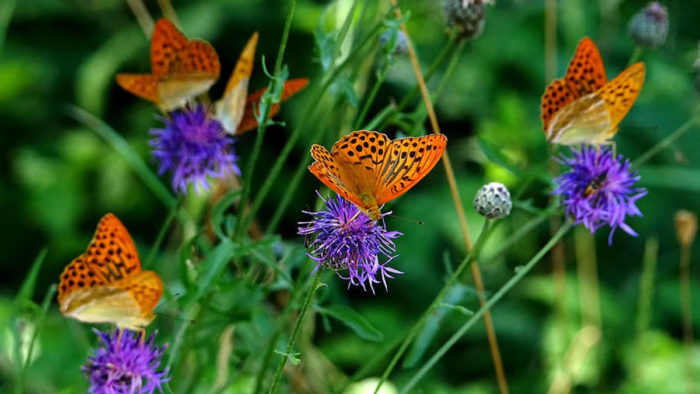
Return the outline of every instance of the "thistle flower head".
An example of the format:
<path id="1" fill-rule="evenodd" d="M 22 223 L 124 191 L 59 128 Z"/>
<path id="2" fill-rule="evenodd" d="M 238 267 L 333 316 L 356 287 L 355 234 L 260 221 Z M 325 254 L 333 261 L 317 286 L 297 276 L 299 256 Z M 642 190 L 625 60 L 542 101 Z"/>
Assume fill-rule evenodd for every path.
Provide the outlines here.
<path id="1" fill-rule="evenodd" d="M 638 236 L 624 221 L 627 216 L 643 216 L 635 204 L 637 200 L 648 193 L 644 188 L 634 188 L 635 184 L 640 178 L 635 171 L 630 171 L 630 163 L 620 155 L 615 158 L 609 148 L 601 149 L 591 146 L 584 147 L 579 151 L 572 148 L 572 157 L 559 157 L 557 161 L 568 167 L 568 171 L 554 179 L 555 187 L 554 194 L 560 195 L 567 214 L 578 224 L 581 223 L 593 233 L 602 226 L 607 225 L 611 228 L 608 242 L 612 245 L 612 238 L 615 231 L 618 227 L 632 236 Z"/>
<path id="2" fill-rule="evenodd" d="M 137 333 L 126 330 L 118 330 L 110 335 L 94 329 L 94 331 L 99 337 L 102 346 L 94 350 L 94 356 L 88 357 L 87 363 L 81 368 L 90 383 L 89 392 L 97 394 L 146 393 L 152 393 L 157 389 L 162 393 L 162 384 L 169 380 L 167 368 L 158 371 L 165 346 L 158 346 L 154 344 L 155 332 L 144 342 Z"/>
<path id="3" fill-rule="evenodd" d="M 212 116 L 204 105 L 198 104 L 191 108 L 187 108 L 170 113 L 170 118 L 163 118 L 164 128 L 150 130 L 154 138 L 150 140 L 150 144 L 153 148 L 152 156 L 159 161 L 159 176 L 168 171 L 172 172 L 172 187 L 175 192 L 186 193 L 188 183 L 193 184 L 196 192 L 209 188 L 208 177 L 217 178 L 222 178 L 229 174 L 241 174 L 236 164 L 237 158 L 232 149 L 233 139 L 226 136 L 221 123 Z"/>
<path id="4" fill-rule="evenodd" d="M 666 41 L 669 25 L 667 9 L 659 3 L 654 1 L 650 3 L 631 18 L 628 29 L 630 34 L 637 45 L 643 48 L 655 49 L 663 45 Z"/>
<path id="5" fill-rule="evenodd" d="M 386 278 L 393 278 L 392 274 L 401 274 L 402 272 L 388 266 L 389 262 L 394 258 L 395 246 L 392 240 L 403 234 L 396 231 L 387 231 L 383 220 L 373 221 L 356 206 L 341 197 L 324 200 L 325 209 L 318 212 L 302 211 L 307 214 L 313 216 L 313 220 L 300 222 L 299 234 L 307 236 L 310 241 L 307 255 L 318 264 L 317 269 L 321 266 L 338 271 L 347 270 L 347 277 L 338 272 L 340 277 L 349 281 L 348 285 L 358 285 L 366 290 L 366 283 L 374 293 L 373 284 L 382 283 L 387 290 Z M 388 259 L 384 263 L 380 263 L 379 259 L 380 255 Z"/>

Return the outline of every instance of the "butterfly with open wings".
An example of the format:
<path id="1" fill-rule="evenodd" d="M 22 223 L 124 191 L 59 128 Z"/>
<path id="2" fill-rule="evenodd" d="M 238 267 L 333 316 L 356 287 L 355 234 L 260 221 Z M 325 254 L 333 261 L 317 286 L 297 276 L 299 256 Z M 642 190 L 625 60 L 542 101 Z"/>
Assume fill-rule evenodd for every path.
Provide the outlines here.
<path id="1" fill-rule="evenodd" d="M 640 62 L 633 64 L 611 80 L 607 81 L 604 65 L 598 50 L 593 41 L 586 37 L 580 41 L 564 78 L 555 80 L 547 86 L 541 102 L 541 117 L 547 142 L 566 145 L 587 144 L 600 145 L 611 139 L 618 132 L 618 126 L 634 104 L 642 88 L 645 76 L 645 65 Z"/>
<path id="2" fill-rule="evenodd" d="M 309 166 L 310 172 L 331 189 L 363 210 L 374 221 L 381 217 L 380 206 L 398 197 L 410 189 L 429 173 L 439 160 L 446 146 L 447 138 L 440 134 L 433 134 L 421 137 L 409 137 L 391 140 L 385 134 L 374 131 L 361 130 L 352 132 L 335 143 L 329 153 L 325 147 L 314 144 L 311 149 L 312 156 L 316 161 Z"/>
<path id="3" fill-rule="evenodd" d="M 139 329 L 148 325 L 154 318 L 153 310 L 162 296 L 163 284 L 158 274 L 153 271 L 142 271 L 137 250 L 127 230 L 118 218 L 112 214 L 107 214 L 100 220 L 93 238 L 85 252 L 73 260 L 62 272 L 58 289 L 58 300 L 61 313 L 83 322 L 96 323 L 113 323 L 122 328 Z"/>

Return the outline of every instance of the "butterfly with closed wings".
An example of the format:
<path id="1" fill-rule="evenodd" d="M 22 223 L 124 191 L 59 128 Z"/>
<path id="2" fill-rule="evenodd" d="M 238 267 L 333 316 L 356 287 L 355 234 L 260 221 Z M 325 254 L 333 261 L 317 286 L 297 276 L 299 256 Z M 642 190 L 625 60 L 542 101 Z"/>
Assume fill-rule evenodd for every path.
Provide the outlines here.
<path id="1" fill-rule="evenodd" d="M 312 156 L 316 161 L 309 166 L 309 171 L 332 190 L 360 208 L 374 221 L 381 217 L 380 206 L 398 197 L 410 189 L 429 173 L 439 160 L 446 146 L 447 138 L 440 134 L 433 134 L 421 137 L 409 137 L 391 140 L 384 133 L 363 130 L 352 132 L 335 143 L 329 153 L 325 147 L 314 144 L 311 149 Z"/>
<path id="2" fill-rule="evenodd" d="M 154 318 L 153 310 L 160 300 L 163 290 L 163 284 L 158 274 L 153 271 L 142 271 L 138 254 L 134 243 L 125 227 L 117 217 L 112 214 L 106 214 L 100 221 L 94 236 L 85 253 L 74 259 L 62 272 L 58 289 L 58 299 L 61 313 L 81 321 L 91 323 L 112 323 L 121 328 L 139 329 L 148 325 Z"/>
<path id="3" fill-rule="evenodd" d="M 191 99 L 208 91 L 218 78 L 220 73 L 220 63 L 217 53 L 209 43 L 199 40 L 188 40 L 168 19 L 162 18 L 157 21 L 152 35 L 150 47 L 150 59 L 152 71 L 150 74 L 133 74 L 121 73 L 117 75 L 117 83 L 124 89 L 137 96 L 153 102 L 163 111 L 170 111 L 183 106 Z"/>
<path id="4" fill-rule="evenodd" d="M 617 133 L 619 123 L 623 120 L 635 102 L 641 90 L 645 76 L 645 66 L 641 62 L 633 64 L 611 80 L 607 81 L 602 59 L 596 46 L 592 40 L 586 37 L 579 42 L 574 56 L 569 65 L 564 78 L 555 80 L 547 86 L 541 101 L 541 117 L 547 142 L 566 145 L 587 144 L 600 145 L 612 138 Z"/>
<path id="5" fill-rule="evenodd" d="M 254 58 L 258 40 L 257 31 L 248 41 L 241 54 L 226 86 L 224 94 L 220 100 L 216 102 L 216 117 L 222 124 L 227 133 L 237 135 L 255 129 L 258 125 L 254 112 L 259 106 L 260 100 L 267 89 L 264 88 L 248 95 L 248 85 L 253 70 Z M 309 79 L 299 78 L 285 81 L 282 93 L 281 100 L 284 101 L 306 87 Z M 280 110 L 280 103 L 276 103 L 271 106 L 268 118 L 274 117 Z"/>

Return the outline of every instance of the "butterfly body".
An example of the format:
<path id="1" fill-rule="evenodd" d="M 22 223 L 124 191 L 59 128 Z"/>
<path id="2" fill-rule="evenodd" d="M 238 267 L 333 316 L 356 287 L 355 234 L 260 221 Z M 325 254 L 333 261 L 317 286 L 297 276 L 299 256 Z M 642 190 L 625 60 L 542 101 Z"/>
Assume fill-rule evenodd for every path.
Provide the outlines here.
<path id="1" fill-rule="evenodd" d="M 137 96 L 153 102 L 164 111 L 169 111 L 183 106 L 191 99 L 208 91 L 218 78 L 220 71 L 220 64 L 218 56 L 213 48 L 209 43 L 198 40 L 189 40 L 167 19 L 161 18 L 156 23 L 151 42 L 150 56 L 152 72 L 148 74 L 128 74 L 122 73 L 117 75 L 117 83 L 126 90 Z"/>
<path id="2" fill-rule="evenodd" d="M 142 271 L 140 261 L 134 243 L 122 223 L 113 214 L 107 214 L 101 220 L 91 243 L 86 252 L 76 258 L 66 267 L 61 275 L 58 290 L 58 300 L 61 312 L 65 315 L 84 322 L 95 323 L 113 323 L 120 327 L 137 329 L 147 325 L 154 319 L 153 310 L 162 296 L 163 286 L 161 279 L 154 271 Z"/>
<path id="3" fill-rule="evenodd" d="M 407 137 L 391 141 L 385 134 L 374 131 L 361 130 L 352 132 L 335 143 L 330 152 L 324 146 L 312 145 L 311 152 L 315 162 L 308 168 L 320 181 L 347 200 L 358 206 L 373 220 L 381 218 L 380 206 L 396 198 L 406 192 L 431 171 L 440 159 L 448 141 L 444 135 L 434 134 L 422 137 Z"/>
<path id="4" fill-rule="evenodd" d="M 546 88 L 541 105 L 543 128 L 548 142 L 567 145 L 586 144 L 603 144 L 617 133 L 619 124 L 632 107 L 643 85 L 645 74 L 644 64 L 640 62 L 629 67 L 612 80 L 606 81 L 604 65 L 596 46 L 590 38 L 584 38 L 580 42 L 564 78 L 555 80 Z"/>

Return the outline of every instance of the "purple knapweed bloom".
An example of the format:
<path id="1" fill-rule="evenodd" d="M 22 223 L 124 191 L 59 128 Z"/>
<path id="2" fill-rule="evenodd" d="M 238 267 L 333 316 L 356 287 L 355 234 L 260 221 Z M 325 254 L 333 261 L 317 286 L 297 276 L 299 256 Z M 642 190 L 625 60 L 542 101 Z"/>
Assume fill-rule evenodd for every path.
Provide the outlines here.
<path id="1" fill-rule="evenodd" d="M 152 334 L 145 342 L 137 333 L 127 330 L 118 330 L 110 335 L 95 329 L 93 330 L 99 337 L 103 345 L 94 351 L 94 356 L 88 357 L 87 363 L 81 368 L 90 383 L 89 393 L 101 394 L 144 393 L 152 393 L 157 389 L 162 393 L 162 385 L 169 380 L 168 369 L 158 371 L 165 346 L 158 346 L 153 344 L 156 333 Z"/>
<path id="2" fill-rule="evenodd" d="M 636 201 L 647 194 L 646 189 L 632 187 L 640 178 L 635 171 L 631 171 L 629 161 L 619 154 L 616 159 L 609 148 L 602 149 L 590 146 L 580 150 L 572 149 L 573 157 L 561 157 L 556 159 L 559 163 L 569 167 L 568 171 L 554 179 L 556 187 L 553 193 L 560 195 L 567 215 L 574 219 L 576 225 L 581 223 L 593 233 L 602 226 L 607 225 L 611 228 L 608 243 L 612 245 L 612 238 L 615 231 L 618 227 L 627 233 L 636 237 L 636 232 L 624 222 L 627 215 L 634 216 L 642 216 L 641 211 L 635 206 Z"/>
<path id="3" fill-rule="evenodd" d="M 392 239 L 399 237 L 402 233 L 395 231 L 387 231 L 384 223 L 372 220 L 356 206 L 337 195 L 336 199 L 330 198 L 326 201 L 321 197 L 325 204 L 325 209 L 319 212 L 301 211 L 314 217 L 311 221 L 300 222 L 299 234 L 307 236 L 310 241 L 307 255 L 318 264 L 317 269 L 321 266 L 338 271 L 347 270 L 348 276 L 342 276 L 339 271 L 337 276 L 349 281 L 348 285 L 358 285 L 366 290 L 365 282 L 368 282 L 370 288 L 374 294 L 373 285 L 381 282 L 387 290 L 386 278 L 394 279 L 392 275 L 404 273 L 386 265 L 396 256 L 392 256 L 396 249 Z M 383 264 L 379 262 L 379 254 L 387 258 Z"/>
<path id="4" fill-rule="evenodd" d="M 241 174 L 236 164 L 237 158 L 232 149 L 233 139 L 227 136 L 220 122 L 213 117 L 205 106 L 200 103 L 191 108 L 187 108 L 170 113 L 168 118 L 162 118 L 165 127 L 161 129 L 152 129 L 151 134 L 156 137 L 149 141 L 153 149 L 152 155 L 159 161 L 159 176 L 168 171 L 172 172 L 172 187 L 175 192 L 186 193 L 188 183 L 193 183 L 196 193 L 209 188 L 207 177 L 222 178 L 230 174 Z"/>

